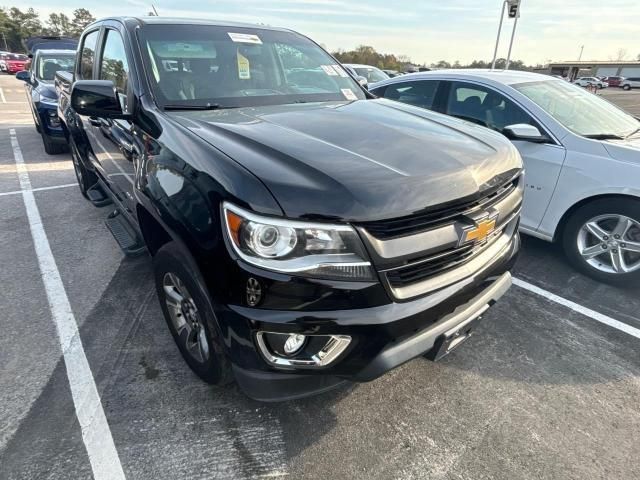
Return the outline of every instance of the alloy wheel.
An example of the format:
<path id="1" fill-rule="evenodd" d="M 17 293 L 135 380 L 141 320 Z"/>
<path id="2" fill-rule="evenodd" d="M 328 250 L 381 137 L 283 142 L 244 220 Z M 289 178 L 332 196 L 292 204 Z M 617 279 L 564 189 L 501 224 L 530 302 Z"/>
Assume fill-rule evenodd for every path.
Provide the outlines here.
<path id="1" fill-rule="evenodd" d="M 178 337 L 191 357 L 199 363 L 205 363 L 209 358 L 209 342 L 208 342 L 204 323 L 192 297 L 185 285 L 175 273 L 167 272 L 163 278 L 163 289 L 168 312 Z"/>
<path id="2" fill-rule="evenodd" d="M 612 274 L 626 274 L 640 269 L 640 223 L 634 219 L 621 214 L 607 214 L 597 216 L 587 221 L 578 232 L 577 239 L 578 250 L 584 261 L 594 268 L 602 272 Z"/>

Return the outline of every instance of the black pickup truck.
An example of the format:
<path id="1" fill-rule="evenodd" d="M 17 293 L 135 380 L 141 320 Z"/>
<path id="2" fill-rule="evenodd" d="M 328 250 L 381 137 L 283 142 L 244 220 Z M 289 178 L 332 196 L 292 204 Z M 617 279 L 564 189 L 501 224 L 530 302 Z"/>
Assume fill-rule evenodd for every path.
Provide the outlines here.
<path id="1" fill-rule="evenodd" d="M 234 379 L 249 396 L 262 400 L 290 399 L 326 390 L 346 381 L 368 381 L 419 355 L 436 360 L 466 340 L 482 315 L 511 285 L 510 271 L 519 249 L 518 225 L 523 186 L 521 157 L 508 140 L 490 130 L 418 108 L 372 97 L 333 57 L 308 38 L 289 30 L 253 25 L 148 17 L 103 19 L 89 26 L 81 37 L 74 73 L 58 72 L 59 115 L 64 124 L 81 193 L 96 206 L 111 205 L 106 224 L 126 254 L 148 252 L 153 260 L 158 297 L 169 328 L 188 365 L 205 381 L 219 385 Z"/>

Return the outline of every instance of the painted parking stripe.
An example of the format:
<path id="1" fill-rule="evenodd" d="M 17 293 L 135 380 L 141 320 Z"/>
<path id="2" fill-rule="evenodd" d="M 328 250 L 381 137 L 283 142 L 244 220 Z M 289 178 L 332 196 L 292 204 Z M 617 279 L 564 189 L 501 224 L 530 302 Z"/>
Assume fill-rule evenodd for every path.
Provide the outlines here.
<path id="1" fill-rule="evenodd" d="M 64 360 L 75 409 L 95 480 L 123 480 L 125 477 L 106 418 L 99 395 L 82 343 L 75 318 L 73 313 L 43 225 L 28 173 L 14 129 L 10 129 L 10 137 L 21 190 L 37 258 L 50 309 L 56 328 Z"/>
<path id="2" fill-rule="evenodd" d="M 640 329 L 634 327 L 603 314 L 566 299 L 518 278 L 513 278 L 513 284 L 519 287 L 529 291 L 568 308 L 576 312 L 635 337 L 640 339 Z"/>
<path id="3" fill-rule="evenodd" d="M 34 188 L 27 191 L 33 192 L 37 192 L 64 188 L 73 187 L 78 185 L 76 182 L 71 184 L 65 184 L 46 187 L 42 187 Z M 0 192 L 0 196 L 7 196 L 11 195 L 22 194 L 25 190 L 16 190 L 18 191 Z"/>
<path id="4" fill-rule="evenodd" d="M 1 87 L 0 89 L 0 99 L 2 102 L 3 103 L 7 103 L 4 93 L 3 89 Z"/>

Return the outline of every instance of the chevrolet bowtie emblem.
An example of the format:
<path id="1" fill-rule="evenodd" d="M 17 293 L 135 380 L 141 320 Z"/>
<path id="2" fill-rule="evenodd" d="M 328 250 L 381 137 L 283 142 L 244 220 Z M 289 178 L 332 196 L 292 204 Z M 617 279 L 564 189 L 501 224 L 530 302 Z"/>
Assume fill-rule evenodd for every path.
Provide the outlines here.
<path id="1" fill-rule="evenodd" d="M 496 225 L 496 216 L 491 218 L 486 218 L 479 221 L 472 227 L 468 228 L 463 231 L 460 243 L 461 245 L 469 242 L 481 242 L 487 238 L 495 229 Z"/>

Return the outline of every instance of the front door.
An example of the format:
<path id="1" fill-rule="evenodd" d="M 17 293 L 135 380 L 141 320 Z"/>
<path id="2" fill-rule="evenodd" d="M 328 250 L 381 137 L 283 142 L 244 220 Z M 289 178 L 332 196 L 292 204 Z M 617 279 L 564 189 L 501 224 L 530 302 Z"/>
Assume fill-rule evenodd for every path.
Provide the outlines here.
<path id="1" fill-rule="evenodd" d="M 134 186 L 137 157 L 135 153 L 132 130 L 134 126 L 128 120 L 99 118 L 92 121 L 93 134 L 90 139 L 95 156 L 103 171 L 110 188 L 120 204 L 121 212 L 135 218 Z M 96 79 L 112 81 L 116 89 L 123 112 L 128 112 L 129 74 L 129 65 L 123 40 L 119 32 L 112 28 L 106 28 L 102 40 L 103 47 L 97 62 Z"/>

